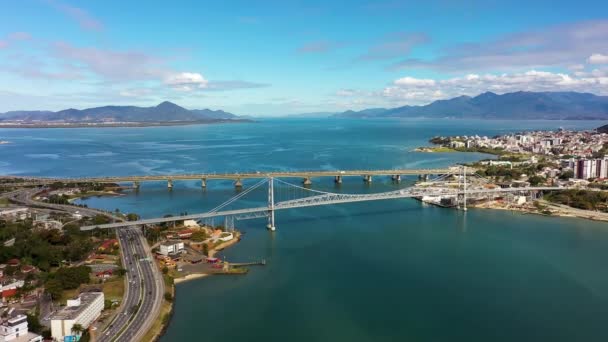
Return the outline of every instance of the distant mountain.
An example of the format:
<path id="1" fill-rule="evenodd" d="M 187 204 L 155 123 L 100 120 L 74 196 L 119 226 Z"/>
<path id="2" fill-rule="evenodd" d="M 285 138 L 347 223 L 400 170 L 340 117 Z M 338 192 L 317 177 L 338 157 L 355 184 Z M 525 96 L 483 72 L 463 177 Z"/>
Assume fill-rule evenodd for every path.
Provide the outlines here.
<path id="1" fill-rule="evenodd" d="M 154 107 L 120 106 L 107 106 L 91 108 L 80 110 L 71 108 L 55 112 L 49 111 L 13 111 L 4 113 L 0 113 L 0 121 L 45 122 L 90 123 L 133 122 L 142 122 L 140 123 L 153 122 L 159 123 L 166 122 L 197 122 L 241 119 L 233 114 L 219 110 L 214 111 L 209 109 L 191 110 L 186 109 L 171 102 L 165 101 Z"/>
<path id="2" fill-rule="evenodd" d="M 596 128 L 597 132 L 602 133 L 608 133 L 608 125 L 603 125 L 603 126 Z"/>
<path id="3" fill-rule="evenodd" d="M 286 116 L 286 117 L 293 118 L 325 118 L 333 116 L 337 114 L 339 114 L 335 112 L 312 112 L 308 113 L 304 113 L 292 114 Z"/>
<path id="4" fill-rule="evenodd" d="M 593 94 L 572 92 L 525 92 L 521 91 L 499 95 L 491 92 L 484 93 L 475 97 L 461 96 L 446 100 L 439 100 L 423 106 L 406 106 L 389 109 L 368 109 L 360 111 L 348 111 L 335 115 L 339 117 L 352 117 L 356 118 L 373 117 L 418 117 L 441 118 L 470 118 L 493 119 L 516 119 L 520 120 L 533 119 L 608 119 L 608 96 L 597 96 Z"/>

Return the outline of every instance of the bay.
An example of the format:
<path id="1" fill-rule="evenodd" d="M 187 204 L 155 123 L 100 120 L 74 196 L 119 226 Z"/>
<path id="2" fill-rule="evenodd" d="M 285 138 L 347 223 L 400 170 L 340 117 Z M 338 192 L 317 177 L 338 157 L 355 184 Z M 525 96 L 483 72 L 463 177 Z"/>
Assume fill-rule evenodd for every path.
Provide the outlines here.
<path id="1" fill-rule="evenodd" d="M 234 262 L 267 259 L 267 266 L 254 268 L 245 276 L 204 278 L 178 285 L 174 316 L 163 340 L 270 341 L 398 341 L 604 341 L 608 336 L 605 328 L 608 311 L 608 275 L 605 269 L 608 252 L 608 231 L 605 223 L 474 209 L 466 213 L 422 205 L 417 201 L 405 199 L 298 209 L 277 213 L 277 232 L 267 232 L 264 220 L 237 221 L 237 227 L 246 233 L 242 241 L 221 255 Z M 386 120 L 283 119 L 261 121 L 253 124 L 139 128 L 14 130 L 0 129 L 0 138 L 13 143 L 0 146 L 0 174 L 51 176 L 76 176 L 323 169 L 327 170 L 441 167 L 488 157 L 471 153 L 421 153 L 409 152 L 433 136 L 468 134 L 493 135 L 529 129 L 590 128 L 600 126 L 602 122 L 566 121 Z M 164 182 L 145 183 L 138 192 L 127 192 L 124 197 L 83 199 L 80 203 L 111 210 L 115 208 L 149 217 L 208 210 L 237 193 L 229 181 L 212 181 L 204 191 L 197 182 L 176 182 L 173 191 L 168 191 Z M 313 189 L 351 194 L 386 191 L 410 185 L 415 179 L 408 178 L 398 185 L 386 178 L 377 176 L 370 186 L 353 176 L 337 188 L 329 178 L 313 179 Z M 266 189 L 258 189 L 243 199 L 239 206 L 264 205 Z M 286 188 L 278 187 L 277 196 L 294 196 Z M 256 182 L 246 181 L 245 189 Z"/>

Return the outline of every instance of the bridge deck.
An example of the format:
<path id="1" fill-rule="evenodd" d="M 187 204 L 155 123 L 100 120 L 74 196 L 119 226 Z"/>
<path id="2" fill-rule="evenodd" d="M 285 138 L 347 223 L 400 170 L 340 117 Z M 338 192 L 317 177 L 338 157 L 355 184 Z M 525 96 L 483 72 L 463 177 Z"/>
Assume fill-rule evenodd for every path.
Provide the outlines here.
<path id="1" fill-rule="evenodd" d="M 81 182 L 104 183 L 137 182 L 177 180 L 199 180 L 204 179 L 208 180 L 217 179 L 229 180 L 246 179 L 258 179 L 271 177 L 280 178 L 305 178 L 342 176 L 346 177 L 370 175 L 370 176 L 415 175 L 419 175 L 446 174 L 455 172 L 455 169 L 445 168 L 435 168 L 433 169 L 405 169 L 383 170 L 320 170 L 298 171 L 270 172 L 219 173 L 177 174 L 141 175 L 100 177 L 64 178 L 50 178 L 19 176 L 18 177 L 4 176 L 2 178 L 22 179 L 34 184 L 46 184 L 54 182 L 73 183 Z"/>
<path id="2" fill-rule="evenodd" d="M 279 210 L 345 203 L 405 198 L 420 197 L 425 195 L 432 196 L 455 196 L 464 194 L 464 191 L 456 189 L 410 187 L 394 191 L 368 194 L 349 194 L 329 193 L 292 200 L 276 202 L 274 206 L 274 210 Z M 197 214 L 140 220 L 136 221 L 106 224 L 93 226 L 83 226 L 80 230 L 90 230 L 98 228 L 102 229 L 113 228 L 118 228 L 135 225 L 146 225 L 194 219 L 194 220 L 222 216 L 233 216 L 270 211 L 268 206 L 251 208 L 221 211 L 216 211 Z M 483 194 L 491 194 L 513 192 L 540 191 L 547 190 L 564 190 L 569 188 L 547 187 L 523 187 L 519 188 L 472 189 L 466 191 L 466 195 Z"/>

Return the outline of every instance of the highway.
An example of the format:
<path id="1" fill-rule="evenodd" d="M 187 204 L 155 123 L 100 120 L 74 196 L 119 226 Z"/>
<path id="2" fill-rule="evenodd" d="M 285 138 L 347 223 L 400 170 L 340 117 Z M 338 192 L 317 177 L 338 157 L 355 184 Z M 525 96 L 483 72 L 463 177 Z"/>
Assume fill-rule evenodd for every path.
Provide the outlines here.
<path id="1" fill-rule="evenodd" d="M 153 255 L 140 229 L 129 226 L 125 228 L 116 230 L 121 250 L 123 267 L 127 270 L 123 300 L 118 312 L 109 326 L 98 337 L 97 341 L 137 341 L 141 340 L 159 314 L 164 294 L 164 282 L 161 275 L 153 261 Z M 99 214 L 121 221 L 109 213 L 99 210 L 68 205 L 61 205 L 38 202 L 31 199 L 41 189 L 23 189 L 1 194 L 0 197 L 5 197 L 15 202 L 31 207 L 38 207 L 72 213 L 78 212 L 83 215 L 92 217 Z"/>
<path id="2" fill-rule="evenodd" d="M 29 207 L 45 208 L 60 211 L 73 213 L 77 212 L 84 216 L 93 217 L 97 215 L 102 215 L 112 219 L 113 220 L 120 220 L 120 219 L 107 212 L 90 208 L 78 207 L 78 206 L 54 204 L 41 202 L 32 200 L 32 197 L 43 189 L 20 189 L 12 192 L 0 194 L 0 197 L 4 197 L 8 198 L 12 201 Z"/>
<path id="3" fill-rule="evenodd" d="M 144 237 L 139 228 L 125 228 L 118 230 L 117 234 L 123 249 L 123 264 L 127 271 L 127 286 L 124 299 L 119 311 L 112 322 L 99 336 L 98 341 L 102 342 L 119 341 L 136 341 L 141 340 L 152 324 L 159 313 L 164 293 L 164 282 L 154 262 Z"/>

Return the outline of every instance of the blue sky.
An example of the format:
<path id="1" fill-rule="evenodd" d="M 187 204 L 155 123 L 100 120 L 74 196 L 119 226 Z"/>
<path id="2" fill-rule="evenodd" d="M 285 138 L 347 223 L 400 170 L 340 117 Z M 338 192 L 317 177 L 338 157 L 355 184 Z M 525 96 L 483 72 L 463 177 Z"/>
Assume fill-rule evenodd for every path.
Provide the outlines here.
<path id="1" fill-rule="evenodd" d="M 445 0 L 417 2 L 395 0 L 371 1 L 112 1 L 22 0 L 2 2 L 0 14 L 0 110 L 81 108 L 111 104 L 154 105 L 167 99 L 189 108 L 223 109 L 239 114 L 275 116 L 283 114 L 422 104 L 459 95 L 475 95 L 485 91 L 502 93 L 520 90 L 541 91 L 573 90 L 608 95 L 608 4 L 604 1 L 507 1 Z"/>

